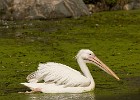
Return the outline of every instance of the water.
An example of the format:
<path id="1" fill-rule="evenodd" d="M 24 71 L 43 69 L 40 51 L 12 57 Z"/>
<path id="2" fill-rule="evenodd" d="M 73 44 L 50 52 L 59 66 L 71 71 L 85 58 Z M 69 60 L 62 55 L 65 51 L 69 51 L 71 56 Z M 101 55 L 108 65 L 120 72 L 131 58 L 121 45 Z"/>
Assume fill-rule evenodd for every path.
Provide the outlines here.
<path id="1" fill-rule="evenodd" d="M 0 100 L 140 100 L 140 96 L 139 92 L 138 94 L 130 94 L 111 96 L 95 96 L 95 94 L 93 93 L 89 93 L 73 94 L 45 94 L 41 93 L 37 94 L 21 94 L 16 93 L 7 95 L 4 96 L 0 96 Z"/>
<path id="2" fill-rule="evenodd" d="M 95 98 L 94 94 L 91 94 L 88 93 L 84 94 L 55 94 L 41 95 L 29 95 L 29 98 L 27 99 L 32 100 L 94 100 L 94 96 Z"/>
<path id="3" fill-rule="evenodd" d="M 5 65 L 3 66 L 1 61 L 1 69 L 4 71 L 1 71 L 0 87 L 0 91 L 2 91 L 0 95 L 0 100 L 140 100 L 140 75 L 138 75 L 138 77 L 132 77 L 133 76 L 137 76 L 132 74 L 139 73 L 138 67 L 137 69 L 139 63 L 138 56 L 136 56 L 136 59 L 134 59 L 133 67 L 130 67 L 130 65 L 126 65 L 129 60 L 125 62 L 124 63 L 125 66 L 129 66 L 127 69 L 127 67 L 123 67 L 120 71 L 121 73 L 117 75 L 123 74 L 122 76 L 127 78 L 123 78 L 122 81 L 118 82 L 114 81 L 115 82 L 111 82 L 111 79 L 107 84 L 103 83 L 100 83 L 100 80 L 98 81 L 96 86 L 95 93 L 89 92 L 91 93 L 73 94 L 45 94 L 41 93 L 29 94 L 19 94 L 18 91 L 22 91 L 23 92 L 26 88 L 19 85 L 20 82 L 24 82 L 22 78 L 25 78 L 26 71 L 28 71 L 29 70 L 22 71 L 21 70 L 22 74 L 20 74 L 8 68 L 8 66 L 12 66 L 10 64 L 5 61 Z M 18 26 L 13 27 L 13 25 L 9 26 L 12 28 L 8 28 L 7 25 L 2 25 L 0 29 L 0 40 L 1 38 L 3 43 L 2 43 L 5 47 L 1 48 L 2 50 L 1 54 L 3 54 L 3 50 L 7 50 L 6 52 L 8 54 L 15 53 L 13 52 L 8 50 L 7 45 L 11 46 L 11 47 L 19 47 L 20 44 L 24 44 L 24 46 L 29 43 L 34 43 L 34 41 L 39 41 L 39 43 L 44 43 L 48 44 L 52 42 L 52 37 L 50 37 L 50 41 L 48 38 L 48 40 L 42 36 L 38 35 L 30 34 L 31 33 L 28 29 L 29 26 L 26 26 L 24 23 L 23 26 L 17 27 Z M 134 53 L 133 57 L 131 52 L 126 53 L 131 55 L 129 56 L 132 56 L 131 60 L 133 61 L 134 56 L 138 55 L 138 50 L 138 49 L 133 47 L 137 51 L 133 51 Z M 14 64 L 14 59 L 11 59 L 7 61 L 13 60 L 12 65 L 13 66 L 18 70 L 22 67 L 17 66 L 17 64 Z M 12 37 L 13 39 L 12 41 L 16 41 L 15 40 L 19 42 L 18 46 L 15 44 L 17 43 L 11 42 L 11 41 Z M 4 56 L 7 60 L 10 56 Z M 106 94 L 106 93 L 110 91 L 111 95 Z M 23 27 L 22 31 L 19 31 L 19 28 L 21 28 Z M 127 55 L 122 55 L 122 58 L 126 56 L 127 59 Z M 53 30 L 48 30 L 48 32 L 51 32 L 55 30 Z M 46 28 L 41 30 L 43 30 L 50 29 L 45 27 Z M 92 45 L 85 44 L 89 46 L 86 47 L 90 47 Z M 61 36 L 62 40 L 66 40 L 65 37 L 63 39 Z M 120 41 L 119 40 L 118 45 L 122 42 Z M 23 53 L 28 54 L 28 52 L 25 52 L 26 50 Z M 98 74 L 98 78 L 100 78 L 99 72 Z M 111 42 L 109 42 L 111 47 L 112 46 Z M 112 63 L 112 64 L 117 63 L 117 61 Z M 43 35 L 48 37 L 50 35 Z M 58 40 L 56 41 L 54 37 L 54 41 L 58 42 Z M 20 76 L 16 78 L 17 75 L 21 75 Z M 80 40 L 81 38 L 82 37 L 77 38 Z M 25 41 L 23 43 L 23 41 L 25 37 Z M 83 46 L 82 42 L 80 45 L 82 45 L 81 47 Z M 39 50 L 43 50 L 45 48 L 43 48 Z M 35 61 L 40 61 L 41 59 L 37 60 Z M 131 77 L 130 77 L 128 77 L 129 73 Z M 34 53 L 36 50 L 36 48 L 32 50 L 35 50 Z M 91 43 L 95 42 L 97 41 L 93 41 Z M 17 48 L 17 52 L 19 52 L 18 50 Z M 39 32 L 40 34 L 40 31 L 36 31 Z M 37 27 L 33 28 L 36 29 L 36 28 Z M 107 36 L 110 37 L 110 36 L 111 35 Z M 125 42 L 122 43 L 125 44 Z M 23 48 L 20 49 L 23 50 Z M 8 41 L 9 38 L 9 43 Z M 59 41 L 62 42 L 64 41 Z M 39 44 L 34 44 L 37 45 Z"/>

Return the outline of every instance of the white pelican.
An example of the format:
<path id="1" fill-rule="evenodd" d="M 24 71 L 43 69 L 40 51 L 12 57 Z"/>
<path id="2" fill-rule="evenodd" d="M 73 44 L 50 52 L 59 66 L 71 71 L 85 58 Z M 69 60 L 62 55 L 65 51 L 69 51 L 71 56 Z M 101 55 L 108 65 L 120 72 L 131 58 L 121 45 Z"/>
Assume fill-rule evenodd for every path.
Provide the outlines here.
<path id="1" fill-rule="evenodd" d="M 82 75 L 79 71 L 75 70 L 68 66 L 58 63 L 50 62 L 42 64 L 39 64 L 38 70 L 32 73 L 27 76 L 27 79 L 29 83 L 20 83 L 28 87 L 33 91 L 35 92 L 39 91 L 45 93 L 80 93 L 90 91 L 94 89 L 95 87 L 95 83 L 93 78 L 87 66 L 86 67 L 86 63 L 91 63 L 97 66 L 106 72 L 114 77 L 118 80 L 119 80 L 119 77 L 108 67 L 101 61 L 97 58 L 93 52 L 87 49 L 81 49 L 76 56 L 77 61 L 81 69 L 82 73 Z M 41 81 L 42 81 L 43 79 L 44 83 L 37 83 Z"/>

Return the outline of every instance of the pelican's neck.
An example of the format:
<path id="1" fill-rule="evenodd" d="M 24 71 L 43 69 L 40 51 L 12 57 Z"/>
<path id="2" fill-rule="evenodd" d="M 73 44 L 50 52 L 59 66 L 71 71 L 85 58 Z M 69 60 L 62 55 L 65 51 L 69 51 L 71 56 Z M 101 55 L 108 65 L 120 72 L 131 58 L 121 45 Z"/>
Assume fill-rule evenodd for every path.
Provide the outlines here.
<path id="1" fill-rule="evenodd" d="M 86 64 L 83 60 L 82 58 L 77 58 L 77 61 L 80 67 L 82 72 L 83 72 L 84 76 L 90 79 L 90 80 L 94 85 L 94 80 Z"/>

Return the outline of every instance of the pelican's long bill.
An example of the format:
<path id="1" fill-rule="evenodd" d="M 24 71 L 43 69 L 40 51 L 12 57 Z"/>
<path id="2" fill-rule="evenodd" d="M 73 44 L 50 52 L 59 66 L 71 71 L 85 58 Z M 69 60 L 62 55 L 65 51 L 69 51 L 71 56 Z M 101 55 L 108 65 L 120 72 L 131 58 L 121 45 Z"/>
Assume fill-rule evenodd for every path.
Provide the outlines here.
<path id="1" fill-rule="evenodd" d="M 94 55 L 95 56 L 91 56 L 87 59 L 89 60 L 94 64 L 109 74 L 114 77 L 118 80 L 120 80 L 118 76 L 107 66 L 100 60 Z"/>

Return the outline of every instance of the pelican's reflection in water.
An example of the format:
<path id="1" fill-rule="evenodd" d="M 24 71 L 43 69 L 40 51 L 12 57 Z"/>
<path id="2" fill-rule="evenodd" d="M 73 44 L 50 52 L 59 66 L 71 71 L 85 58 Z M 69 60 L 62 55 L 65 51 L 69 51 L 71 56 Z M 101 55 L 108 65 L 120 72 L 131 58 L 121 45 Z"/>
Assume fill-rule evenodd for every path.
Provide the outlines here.
<path id="1" fill-rule="evenodd" d="M 41 94 L 29 94 L 29 96 L 28 100 L 95 100 L 95 96 L 94 93 L 88 93 L 74 94 L 45 94 L 39 93 Z"/>

